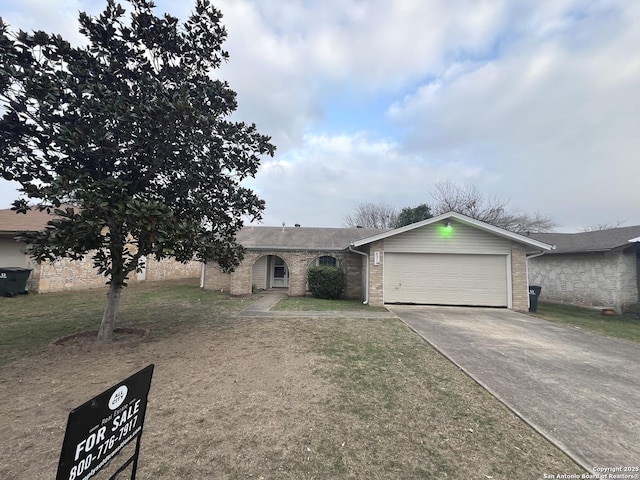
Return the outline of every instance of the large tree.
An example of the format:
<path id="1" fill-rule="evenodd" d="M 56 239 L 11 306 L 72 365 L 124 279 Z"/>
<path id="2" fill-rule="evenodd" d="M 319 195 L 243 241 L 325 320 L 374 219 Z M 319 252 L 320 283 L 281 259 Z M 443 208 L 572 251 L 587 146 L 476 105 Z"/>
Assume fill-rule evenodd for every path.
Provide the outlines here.
<path id="1" fill-rule="evenodd" d="M 478 220 L 521 234 L 528 232 L 549 232 L 555 225 L 553 218 L 538 212 L 530 213 L 510 208 L 507 201 L 484 196 L 477 187 L 471 184 L 458 184 L 448 181 L 443 181 L 435 184 L 432 194 L 434 201 L 432 205 L 433 212 L 437 215 L 451 211 L 457 212 Z"/>
<path id="2" fill-rule="evenodd" d="M 431 209 L 428 205 L 423 203 L 415 207 L 407 207 L 403 208 L 397 216 L 395 226 L 397 228 L 408 225 L 428 219 L 432 217 Z"/>
<path id="3" fill-rule="evenodd" d="M 366 202 L 358 204 L 353 212 L 344 217 L 344 226 L 351 228 L 361 227 L 366 228 L 395 228 L 396 221 L 398 213 L 394 207 L 382 201 L 380 202 Z"/>
<path id="4" fill-rule="evenodd" d="M 190 17 L 182 24 L 171 15 L 155 16 L 151 0 L 130 0 L 131 12 L 110 0 L 99 18 L 80 13 L 80 32 L 88 38 L 87 46 L 73 46 L 59 36 L 40 32 L 11 32 L 0 20 L 0 146 L 3 178 L 20 182 L 22 192 L 30 199 L 13 202 L 18 213 L 37 208 L 55 214 L 45 231 L 24 236 L 31 245 L 31 253 L 39 262 L 65 256 L 76 260 L 88 254 L 110 286 L 97 341 L 111 342 L 122 288 L 147 254 L 162 259 L 216 261 L 229 271 L 242 259 L 242 248 L 235 241 L 235 234 L 243 223 L 243 217 L 260 218 L 265 203 L 241 184 L 242 180 L 256 174 L 261 155 L 275 153 L 269 138 L 258 133 L 255 126 L 228 120 L 228 116 L 237 108 L 236 95 L 227 84 L 209 76 L 229 55 L 221 48 L 226 36 L 220 13 L 206 0 L 198 0 Z"/>

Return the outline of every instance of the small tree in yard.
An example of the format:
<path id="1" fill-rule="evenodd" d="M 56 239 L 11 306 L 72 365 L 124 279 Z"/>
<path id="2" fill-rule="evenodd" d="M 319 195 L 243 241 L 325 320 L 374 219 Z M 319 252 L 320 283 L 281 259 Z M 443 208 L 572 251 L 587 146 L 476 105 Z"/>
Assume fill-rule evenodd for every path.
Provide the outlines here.
<path id="1" fill-rule="evenodd" d="M 345 287 L 345 273 L 339 267 L 323 266 L 315 266 L 309 268 L 307 278 L 309 289 L 312 295 L 317 298 L 326 299 L 338 299 L 342 297 Z"/>
<path id="2" fill-rule="evenodd" d="M 97 341 L 111 342 L 121 292 L 129 275 L 139 269 L 142 256 L 173 257 L 179 261 L 216 261 L 228 272 L 242 259 L 242 248 L 235 241 L 235 234 L 243 223 L 242 216 L 260 218 L 265 204 L 250 190 L 241 186 L 241 180 L 256 175 L 260 155 L 275 153 L 269 138 L 258 133 L 255 126 L 226 120 L 237 107 L 235 94 L 226 83 L 208 76 L 229 55 L 220 47 L 226 36 L 220 13 L 206 0 L 198 0 L 193 13 L 183 25 L 171 16 L 155 17 L 152 1 L 130 0 L 132 9 L 129 16 L 119 4 L 109 0 L 105 11 L 97 18 L 80 13 L 80 32 L 88 38 L 88 46 L 74 47 L 60 37 L 41 32 L 12 34 L 0 19 L 0 145 L 3 178 L 21 183 L 21 191 L 39 205 L 33 208 L 23 199 L 13 203 L 18 213 L 37 208 L 57 215 L 42 232 L 24 235 L 31 246 L 30 252 L 39 262 L 65 256 L 76 260 L 91 252 L 94 265 L 109 281 L 107 302 Z"/>

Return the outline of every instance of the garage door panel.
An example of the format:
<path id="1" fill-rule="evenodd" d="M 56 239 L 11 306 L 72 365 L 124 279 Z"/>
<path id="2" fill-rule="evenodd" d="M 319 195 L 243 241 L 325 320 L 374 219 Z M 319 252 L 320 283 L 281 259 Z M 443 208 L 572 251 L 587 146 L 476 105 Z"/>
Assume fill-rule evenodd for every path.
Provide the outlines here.
<path id="1" fill-rule="evenodd" d="M 475 255 L 386 253 L 385 257 L 384 270 L 384 285 L 385 303 L 412 303 L 491 306 L 507 306 L 507 272 L 505 255 Z"/>

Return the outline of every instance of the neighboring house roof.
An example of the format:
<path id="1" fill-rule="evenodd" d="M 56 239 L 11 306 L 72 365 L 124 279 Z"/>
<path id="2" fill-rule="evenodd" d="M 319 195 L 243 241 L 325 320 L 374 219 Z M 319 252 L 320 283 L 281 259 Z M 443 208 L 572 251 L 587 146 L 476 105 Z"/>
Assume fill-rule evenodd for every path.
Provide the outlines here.
<path id="1" fill-rule="evenodd" d="M 550 250 L 554 248 L 552 244 L 529 237 L 514 233 L 455 212 L 449 212 L 422 221 L 392 230 L 376 234 L 370 237 L 360 239 L 353 242 L 353 246 L 358 247 L 421 227 L 448 220 L 455 220 L 459 222 L 516 242 L 541 250 Z"/>
<path id="2" fill-rule="evenodd" d="M 608 251 L 620 247 L 629 245 L 629 242 L 640 241 L 640 225 L 623 227 L 597 231 L 573 233 L 541 233 L 531 234 L 531 237 L 544 242 L 556 244 L 556 249 L 552 252 L 548 252 L 555 254 L 589 252 L 599 252 Z"/>
<path id="3" fill-rule="evenodd" d="M 52 215 L 46 213 L 46 211 L 41 212 L 36 210 L 29 210 L 26 214 L 16 213 L 16 211 L 9 209 L 0 209 L 0 234 L 16 234 L 20 232 L 31 231 L 39 231 L 44 230 L 49 220 L 52 220 Z"/>
<path id="4" fill-rule="evenodd" d="M 358 228 L 327 228 L 305 227 L 279 227 L 257 226 L 245 226 L 238 233 L 236 237 L 237 242 L 247 249 L 272 250 L 307 250 L 340 251 L 348 248 L 354 241 L 377 234 L 384 231 L 380 229 Z"/>

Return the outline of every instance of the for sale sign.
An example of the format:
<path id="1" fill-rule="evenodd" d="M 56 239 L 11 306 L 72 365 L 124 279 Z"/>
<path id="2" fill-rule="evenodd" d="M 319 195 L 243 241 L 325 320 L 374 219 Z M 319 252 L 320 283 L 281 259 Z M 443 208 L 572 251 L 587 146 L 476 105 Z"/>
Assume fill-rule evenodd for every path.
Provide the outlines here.
<path id="1" fill-rule="evenodd" d="M 142 431 L 154 365 L 152 364 L 70 412 L 57 472 L 56 480 L 87 480 L 92 477 L 121 451 L 123 447 L 136 438 L 140 438 Z M 138 447 L 136 453 L 127 463 L 134 460 L 134 470 L 137 463 Z"/>

